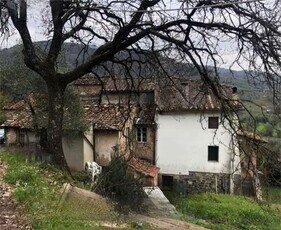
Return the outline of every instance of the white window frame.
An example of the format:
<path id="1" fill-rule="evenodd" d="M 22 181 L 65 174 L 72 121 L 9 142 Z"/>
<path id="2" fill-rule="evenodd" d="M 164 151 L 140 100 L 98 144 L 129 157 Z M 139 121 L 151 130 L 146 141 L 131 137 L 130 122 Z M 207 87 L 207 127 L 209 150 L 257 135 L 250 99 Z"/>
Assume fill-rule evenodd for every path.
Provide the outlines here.
<path id="1" fill-rule="evenodd" d="M 136 139 L 138 143 L 146 143 L 147 141 L 147 127 L 137 127 L 136 132 Z"/>

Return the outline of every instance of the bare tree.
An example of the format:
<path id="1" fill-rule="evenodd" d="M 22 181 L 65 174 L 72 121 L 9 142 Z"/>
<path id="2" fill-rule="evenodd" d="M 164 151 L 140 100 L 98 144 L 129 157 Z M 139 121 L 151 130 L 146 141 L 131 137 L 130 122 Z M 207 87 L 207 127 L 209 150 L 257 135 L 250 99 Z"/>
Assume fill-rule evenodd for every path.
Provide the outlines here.
<path id="1" fill-rule="evenodd" d="M 230 66 L 239 65 L 247 70 L 254 78 L 262 71 L 262 79 L 275 90 L 277 99 L 280 83 L 279 69 L 280 65 L 280 8 L 279 1 L 269 3 L 265 1 L 193 0 L 182 1 L 148 0 L 119 1 L 115 0 L 102 0 L 97 2 L 90 0 L 44 0 L 45 9 L 42 19 L 42 24 L 49 39 L 49 45 L 43 50 L 36 49 L 28 24 L 29 9 L 28 3 L 35 5 L 35 1 L 21 0 L 0 0 L 0 13 L 1 33 L 7 37 L 11 30 L 9 26 L 10 20 L 20 36 L 24 47 L 23 52 L 25 64 L 31 69 L 40 75 L 46 83 L 49 97 L 49 119 L 47 132 L 48 146 L 45 146 L 53 156 L 53 161 L 60 165 L 66 166 L 61 141 L 64 98 L 64 93 L 68 84 L 90 72 L 99 75 L 96 67 L 103 66 L 105 72 L 112 73 L 112 69 L 108 67 L 108 63 L 116 63 L 123 67 L 127 73 L 133 70 L 131 63 L 136 62 L 141 63 L 139 55 L 145 56 L 149 55 L 154 57 L 154 64 L 158 66 L 164 75 L 170 76 L 172 67 L 164 63 L 165 57 L 169 57 L 177 61 L 193 66 L 199 74 L 204 82 L 209 85 L 217 98 L 229 106 L 228 100 L 222 95 L 219 80 L 218 64 L 224 62 L 224 47 L 228 46 L 234 48 L 226 52 L 233 52 L 234 57 Z M 59 71 L 57 64 L 58 57 L 64 43 L 71 40 L 84 45 L 86 51 L 88 45 L 97 45 L 95 52 L 86 57 L 73 69 L 63 72 Z M 143 72 L 135 71 L 137 76 Z M 122 51 L 125 55 L 119 55 Z"/>

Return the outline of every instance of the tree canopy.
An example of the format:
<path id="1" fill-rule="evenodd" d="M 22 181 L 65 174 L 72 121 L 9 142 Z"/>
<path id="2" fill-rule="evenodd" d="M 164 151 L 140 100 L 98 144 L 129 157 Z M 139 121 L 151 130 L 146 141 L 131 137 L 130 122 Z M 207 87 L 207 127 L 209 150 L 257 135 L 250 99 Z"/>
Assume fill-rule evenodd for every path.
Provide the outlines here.
<path id="1" fill-rule="evenodd" d="M 169 57 L 180 63 L 188 64 L 196 69 L 202 80 L 211 87 L 213 92 L 220 101 L 227 103 L 221 91 L 217 67 L 222 64 L 228 64 L 230 68 L 239 66 L 248 71 L 249 76 L 253 77 L 255 81 L 263 81 L 274 90 L 274 98 L 278 100 L 280 93 L 280 22 L 280 6 L 279 1 L 269 1 L 249 0 L 245 1 L 215 0 L 188 0 L 184 1 L 176 0 L 172 1 L 160 0 L 139 0 L 127 1 L 105 0 L 97 1 L 87 0 L 50 0 L 40 1 L 44 8 L 40 24 L 43 28 L 49 43 L 43 50 L 36 49 L 31 32 L 31 26 L 28 22 L 31 12 L 29 4 L 36 5 L 38 1 L 18 0 L 2 0 L 0 4 L 0 26 L 1 34 L 7 38 L 14 28 L 19 33 L 23 46 L 24 61 L 27 66 L 42 77 L 46 84 L 49 96 L 49 113 L 48 132 L 49 152 L 53 154 L 57 162 L 64 162 L 61 144 L 64 92 L 67 85 L 86 74 L 91 72 L 99 78 L 100 73 L 94 69 L 101 65 L 104 69 L 103 73 L 114 74 L 108 63 L 117 64 L 123 68 L 127 75 L 131 77 L 132 63 L 141 63 L 142 59 L 138 55 L 145 56 L 149 55 L 153 57 L 153 65 L 157 65 L 163 77 L 171 77 L 165 63 L 165 57 Z M 81 51 L 82 61 L 70 70 L 61 71 L 59 67 L 58 58 L 63 46 L 66 41 L 72 41 L 83 45 Z M 96 46 L 95 51 L 91 55 L 84 56 L 89 46 Z M 125 55 L 119 55 L 122 51 Z"/>

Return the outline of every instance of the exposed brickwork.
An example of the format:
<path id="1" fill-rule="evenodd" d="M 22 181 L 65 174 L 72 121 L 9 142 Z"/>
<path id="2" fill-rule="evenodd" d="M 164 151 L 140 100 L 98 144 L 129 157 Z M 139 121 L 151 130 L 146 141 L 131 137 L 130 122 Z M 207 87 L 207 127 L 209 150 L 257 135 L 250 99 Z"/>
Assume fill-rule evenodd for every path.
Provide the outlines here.
<path id="1" fill-rule="evenodd" d="M 154 163 L 154 150 L 155 136 L 155 132 L 153 127 L 147 127 L 147 142 L 145 143 L 136 143 L 135 145 L 135 149 L 136 157 L 147 160 L 148 161 L 151 163 Z"/>

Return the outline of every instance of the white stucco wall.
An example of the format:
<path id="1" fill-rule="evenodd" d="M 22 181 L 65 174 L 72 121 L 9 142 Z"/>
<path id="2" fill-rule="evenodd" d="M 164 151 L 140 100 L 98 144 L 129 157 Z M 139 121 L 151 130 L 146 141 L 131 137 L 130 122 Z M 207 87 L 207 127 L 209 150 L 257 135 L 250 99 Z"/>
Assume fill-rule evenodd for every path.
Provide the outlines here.
<path id="1" fill-rule="evenodd" d="M 199 113 L 183 113 L 181 114 L 163 114 L 156 116 L 158 127 L 156 141 L 156 163 L 160 170 L 160 174 L 177 174 L 188 175 L 189 171 L 221 173 L 230 173 L 231 169 L 231 160 L 233 156 L 230 143 L 231 141 L 231 134 L 220 124 L 218 129 L 208 129 L 208 116 L 216 116 L 220 117 L 220 113 L 208 113 L 203 115 Z M 215 145 L 219 146 L 219 162 L 208 161 L 208 145 Z"/>

